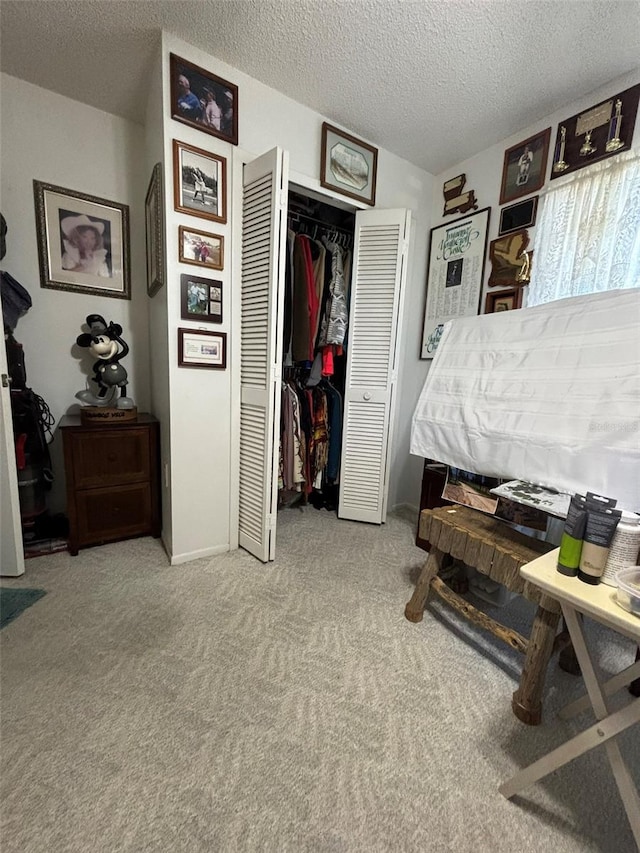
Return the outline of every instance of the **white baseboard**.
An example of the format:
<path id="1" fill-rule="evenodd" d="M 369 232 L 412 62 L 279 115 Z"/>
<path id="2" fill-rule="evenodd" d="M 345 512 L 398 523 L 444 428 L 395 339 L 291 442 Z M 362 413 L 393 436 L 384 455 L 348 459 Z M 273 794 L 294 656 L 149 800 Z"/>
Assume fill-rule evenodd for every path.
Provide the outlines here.
<path id="1" fill-rule="evenodd" d="M 201 558 L 217 556 L 229 551 L 229 544 L 224 544 L 226 545 L 217 546 L 187 553 L 174 555 L 170 556 L 170 564 L 173 566 L 183 564 Z"/>

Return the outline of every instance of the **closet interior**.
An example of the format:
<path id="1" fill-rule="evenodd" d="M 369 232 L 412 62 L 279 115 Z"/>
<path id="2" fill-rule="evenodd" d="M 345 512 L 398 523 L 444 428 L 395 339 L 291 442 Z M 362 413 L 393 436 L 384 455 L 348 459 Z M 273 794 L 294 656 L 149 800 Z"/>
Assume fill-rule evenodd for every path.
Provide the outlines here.
<path id="1" fill-rule="evenodd" d="M 337 207 L 290 188 L 288 200 L 286 267 L 285 275 L 278 499 L 278 510 L 310 504 L 320 510 L 337 511 L 342 451 L 342 436 L 347 353 L 349 341 L 349 313 L 355 217 L 353 209 Z"/>

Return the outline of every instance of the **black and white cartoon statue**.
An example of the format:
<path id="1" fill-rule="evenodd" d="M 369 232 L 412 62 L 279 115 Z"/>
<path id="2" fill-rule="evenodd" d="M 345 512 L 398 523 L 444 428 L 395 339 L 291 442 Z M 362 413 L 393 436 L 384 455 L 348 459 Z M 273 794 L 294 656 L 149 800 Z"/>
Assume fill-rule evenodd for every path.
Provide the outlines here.
<path id="1" fill-rule="evenodd" d="M 92 314 L 85 318 L 91 332 L 79 335 L 76 340 L 77 345 L 88 349 L 95 358 L 92 381 L 97 385 L 97 394 L 87 388 L 78 392 L 75 396 L 84 403 L 93 406 L 105 407 L 111 405 L 121 409 L 134 409 L 134 401 L 126 395 L 127 372 L 120 362 L 129 353 L 129 347 L 122 338 L 122 326 L 111 321 L 108 325 L 102 315 Z M 118 397 L 118 387 L 120 392 Z"/>

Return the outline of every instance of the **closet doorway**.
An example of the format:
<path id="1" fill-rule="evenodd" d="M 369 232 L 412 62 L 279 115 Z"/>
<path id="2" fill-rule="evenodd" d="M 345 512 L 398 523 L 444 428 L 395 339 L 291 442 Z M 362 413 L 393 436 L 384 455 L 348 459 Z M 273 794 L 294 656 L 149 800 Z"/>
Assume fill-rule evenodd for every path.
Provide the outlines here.
<path id="1" fill-rule="evenodd" d="M 293 187 L 296 201 L 288 221 L 288 153 L 276 148 L 244 166 L 242 236 L 239 479 L 239 544 L 264 562 L 275 558 L 283 369 L 285 361 L 285 304 L 288 226 L 296 220 L 302 224 L 303 188 Z M 397 338 L 400 325 L 407 256 L 410 215 L 407 210 L 368 210 L 355 212 L 344 387 L 338 517 L 379 524 L 385 520 L 398 358 Z M 311 237 L 313 222 L 301 225 Z"/>

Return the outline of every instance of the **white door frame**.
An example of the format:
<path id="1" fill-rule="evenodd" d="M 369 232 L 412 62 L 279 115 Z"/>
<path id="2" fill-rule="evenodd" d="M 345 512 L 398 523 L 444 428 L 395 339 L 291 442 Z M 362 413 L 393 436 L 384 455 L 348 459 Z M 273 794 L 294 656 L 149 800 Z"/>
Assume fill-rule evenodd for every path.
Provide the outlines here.
<path id="1" fill-rule="evenodd" d="M 0 350 L 0 576 L 19 576 L 25 573 L 25 568 L 17 474 L 13 433 L 13 423 L 4 337 Z M 0 320 L 3 313 L 0 308 Z"/>

